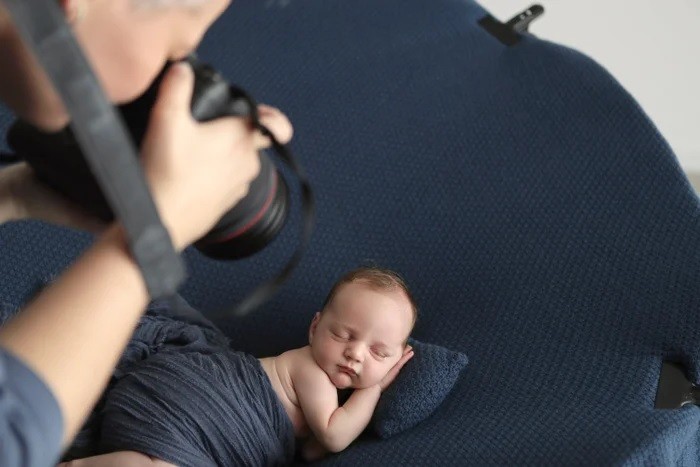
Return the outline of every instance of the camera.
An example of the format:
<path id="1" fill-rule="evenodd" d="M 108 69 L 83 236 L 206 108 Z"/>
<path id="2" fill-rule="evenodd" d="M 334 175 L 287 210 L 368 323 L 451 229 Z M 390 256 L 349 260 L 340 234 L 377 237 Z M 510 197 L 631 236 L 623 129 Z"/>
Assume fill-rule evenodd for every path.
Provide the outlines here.
<path id="1" fill-rule="evenodd" d="M 261 250 L 275 238 L 285 224 L 289 209 L 289 190 L 282 176 L 266 153 L 260 151 L 260 172 L 250 185 L 247 195 L 228 211 L 209 232 L 195 243 L 195 247 L 207 256 L 217 259 L 237 259 L 249 256 Z M 113 221 L 114 215 L 97 181 L 88 167 L 76 138 L 69 127 L 55 133 L 47 133 L 22 120 L 16 120 L 7 134 L 7 143 L 17 155 L 31 166 L 38 179 L 103 221 Z M 257 106 L 254 100 L 243 91 L 231 85 L 212 67 L 189 56 L 187 60 L 193 68 L 195 80 L 191 105 L 192 116 L 198 121 L 204 122 L 227 116 L 239 116 L 257 123 Z M 132 102 L 119 106 L 118 110 L 136 146 L 140 147 L 157 94 L 158 88 L 169 64 L 153 82 L 147 91 Z M 197 154 L 191 154 L 196 161 Z"/>

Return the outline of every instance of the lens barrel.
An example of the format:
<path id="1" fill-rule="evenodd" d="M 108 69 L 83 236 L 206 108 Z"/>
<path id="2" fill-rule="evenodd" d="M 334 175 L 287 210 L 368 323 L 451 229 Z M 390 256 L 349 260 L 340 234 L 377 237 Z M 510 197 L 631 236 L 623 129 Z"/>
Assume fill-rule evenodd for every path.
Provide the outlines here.
<path id="1" fill-rule="evenodd" d="M 207 256 L 217 259 L 240 259 L 251 255 L 261 250 L 271 242 L 278 234 L 284 225 L 289 209 L 289 189 L 271 161 L 264 152 L 260 152 L 261 163 L 260 172 L 251 184 L 247 195 L 222 217 L 214 228 L 206 235 L 195 243 L 195 247 Z"/>
<path id="2" fill-rule="evenodd" d="M 289 190 L 283 178 L 265 152 L 260 152 L 260 169 L 256 178 L 251 182 L 247 195 L 222 217 L 211 231 L 201 239 L 195 243 L 195 247 L 207 256 L 217 259 L 240 259 L 251 255 L 261 250 L 273 240 L 281 230 L 286 220 L 289 209 Z M 237 116 L 247 118 L 258 116 L 255 102 L 240 90 L 229 85 L 215 69 L 190 57 L 188 61 L 194 70 L 195 81 L 191 106 L 193 117 L 202 122 L 228 116 Z"/>

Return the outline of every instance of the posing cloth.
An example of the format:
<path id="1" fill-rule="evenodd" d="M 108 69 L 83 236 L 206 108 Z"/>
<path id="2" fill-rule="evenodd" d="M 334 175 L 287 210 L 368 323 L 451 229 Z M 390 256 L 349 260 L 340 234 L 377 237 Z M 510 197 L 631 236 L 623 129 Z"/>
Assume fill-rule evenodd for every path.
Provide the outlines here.
<path id="1" fill-rule="evenodd" d="M 179 298 L 174 304 L 160 302 L 152 304 L 147 313 L 141 320 L 103 396 L 63 459 L 67 460 L 122 450 L 135 450 L 183 466 L 212 466 L 232 463 L 236 465 L 266 465 L 287 464 L 294 454 L 294 436 L 293 427 L 258 360 L 247 354 L 231 350 L 228 339 L 216 328 Z"/>
<path id="2" fill-rule="evenodd" d="M 208 353 L 165 350 L 143 361 L 113 387 L 107 396 L 102 413 L 102 432 L 99 449 L 103 452 L 135 450 L 181 466 L 254 465 L 287 465 L 294 455 L 294 434 L 292 425 L 258 360 L 247 354 L 226 349 Z"/>

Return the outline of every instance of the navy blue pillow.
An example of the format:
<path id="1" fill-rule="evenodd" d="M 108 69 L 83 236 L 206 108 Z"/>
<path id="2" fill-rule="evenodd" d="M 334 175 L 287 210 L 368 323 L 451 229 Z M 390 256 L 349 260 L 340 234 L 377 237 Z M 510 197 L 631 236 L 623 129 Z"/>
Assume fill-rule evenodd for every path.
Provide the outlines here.
<path id="1" fill-rule="evenodd" d="M 453 351 L 437 345 L 424 343 L 410 338 L 408 343 L 414 348 L 414 356 L 402 369 L 396 379 L 383 393 L 373 415 L 371 427 L 379 437 L 385 439 L 412 427 L 430 416 L 443 401 L 452 389 L 468 362 L 468 358 L 465 354 Z"/>

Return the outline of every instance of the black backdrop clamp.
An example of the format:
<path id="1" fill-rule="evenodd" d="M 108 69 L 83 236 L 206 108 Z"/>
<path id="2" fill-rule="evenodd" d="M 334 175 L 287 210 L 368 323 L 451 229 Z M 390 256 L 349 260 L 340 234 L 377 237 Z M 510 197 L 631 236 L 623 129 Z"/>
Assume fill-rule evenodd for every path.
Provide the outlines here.
<path id="1" fill-rule="evenodd" d="M 501 42 L 508 46 L 512 46 L 518 43 L 522 38 L 521 34 L 527 32 L 530 24 L 536 19 L 544 14 L 544 7 L 538 4 L 535 4 L 512 18 L 506 24 L 502 23 L 489 14 L 479 21 L 479 25 Z"/>
<path id="2" fill-rule="evenodd" d="M 700 386 L 693 383 L 686 375 L 686 367 L 682 363 L 674 361 L 663 361 L 661 369 L 655 402 L 655 409 L 676 409 L 691 405 L 700 406 Z"/>
<path id="3" fill-rule="evenodd" d="M 175 250 L 168 232 L 161 221 L 136 155 L 136 149 L 114 107 L 107 99 L 55 0 L 0 0 L 6 6 L 25 43 L 34 54 L 57 90 L 70 117 L 73 131 L 91 168 L 114 212 L 124 228 L 132 255 L 139 266 L 151 298 L 167 297 L 174 294 L 186 277 L 184 262 Z"/>

